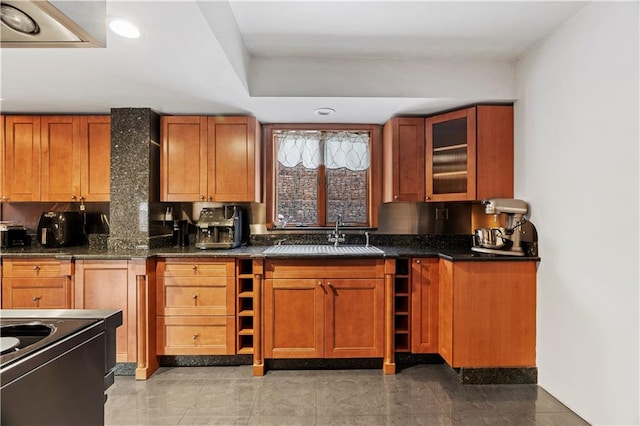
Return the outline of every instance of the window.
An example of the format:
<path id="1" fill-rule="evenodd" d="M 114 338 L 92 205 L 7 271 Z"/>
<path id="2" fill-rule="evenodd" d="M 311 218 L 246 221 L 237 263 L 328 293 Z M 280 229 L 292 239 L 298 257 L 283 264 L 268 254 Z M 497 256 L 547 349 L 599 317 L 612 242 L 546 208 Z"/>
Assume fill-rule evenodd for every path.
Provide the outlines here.
<path id="1" fill-rule="evenodd" d="M 377 173 L 374 169 L 377 154 L 376 149 L 379 132 L 378 126 L 364 126 L 345 128 L 338 127 L 317 129 L 310 125 L 300 125 L 296 128 L 268 126 L 267 134 L 268 156 L 271 160 L 271 178 L 266 181 L 271 182 L 267 198 L 269 222 L 275 226 L 300 227 L 317 227 L 332 226 L 340 213 L 345 226 L 371 227 L 377 223 L 371 218 L 377 215 Z"/>

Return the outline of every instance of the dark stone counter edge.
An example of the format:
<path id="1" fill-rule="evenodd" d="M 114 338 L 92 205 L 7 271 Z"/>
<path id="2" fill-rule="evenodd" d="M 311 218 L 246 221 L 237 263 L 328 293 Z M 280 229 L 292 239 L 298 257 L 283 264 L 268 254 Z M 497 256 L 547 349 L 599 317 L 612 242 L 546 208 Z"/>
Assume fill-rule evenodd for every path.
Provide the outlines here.
<path id="1" fill-rule="evenodd" d="M 120 260 L 143 259 L 158 257 L 245 258 L 302 259 L 324 258 L 341 259 L 368 258 L 404 258 L 408 257 L 437 258 L 454 261 L 540 261 L 540 257 L 483 254 L 463 249 L 428 249 L 412 247 L 396 247 L 376 246 L 384 252 L 383 254 L 338 255 L 316 254 L 293 255 L 272 254 L 264 255 L 263 250 L 270 246 L 247 246 L 234 249 L 222 250 L 203 250 L 192 247 L 178 248 L 164 248 L 144 250 L 118 251 L 112 251 L 105 249 L 91 249 L 87 247 L 74 247 L 63 249 L 41 249 L 37 248 L 21 249 L 4 249 L 0 251 L 0 259 L 5 258 L 17 259 L 22 258 L 52 258 L 64 260 Z"/>

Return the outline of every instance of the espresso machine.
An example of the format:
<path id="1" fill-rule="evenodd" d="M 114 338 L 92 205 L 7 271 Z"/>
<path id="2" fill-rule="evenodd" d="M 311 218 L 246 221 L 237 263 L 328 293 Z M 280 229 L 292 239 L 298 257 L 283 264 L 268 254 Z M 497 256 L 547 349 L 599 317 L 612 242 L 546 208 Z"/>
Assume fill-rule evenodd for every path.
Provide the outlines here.
<path id="1" fill-rule="evenodd" d="M 240 246 L 242 242 L 243 220 L 243 212 L 239 205 L 228 205 L 220 207 L 206 207 L 202 209 L 196 226 L 197 230 L 195 247 L 202 249 L 230 249 Z"/>
<path id="2" fill-rule="evenodd" d="M 482 202 L 486 214 L 494 215 L 497 220 L 500 214 L 506 215 L 506 222 L 504 227 L 486 228 L 475 229 L 472 250 L 481 253 L 516 256 L 533 255 L 537 255 L 537 234 L 533 225 L 528 225 L 529 223 L 524 216 L 528 213 L 528 206 L 526 202 L 518 199 L 497 198 L 484 200 Z M 526 235 L 528 246 L 526 252 L 523 249 L 521 242 L 523 235 Z M 535 249 L 535 254 L 531 251 Z"/>

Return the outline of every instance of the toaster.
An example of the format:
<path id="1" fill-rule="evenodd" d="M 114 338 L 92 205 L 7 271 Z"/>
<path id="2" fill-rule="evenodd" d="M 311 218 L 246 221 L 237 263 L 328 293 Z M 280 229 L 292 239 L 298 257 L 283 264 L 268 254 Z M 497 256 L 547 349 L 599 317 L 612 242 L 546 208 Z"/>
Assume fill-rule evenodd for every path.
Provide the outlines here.
<path id="1" fill-rule="evenodd" d="M 38 223 L 37 236 L 38 243 L 44 247 L 52 248 L 55 247 L 64 247 L 82 245 L 85 243 L 84 221 L 80 212 L 46 212 L 41 215 Z"/>
<path id="2" fill-rule="evenodd" d="M 12 223 L 0 222 L 0 248 L 7 249 L 13 247 L 22 247 L 30 245 L 30 241 L 25 226 Z"/>

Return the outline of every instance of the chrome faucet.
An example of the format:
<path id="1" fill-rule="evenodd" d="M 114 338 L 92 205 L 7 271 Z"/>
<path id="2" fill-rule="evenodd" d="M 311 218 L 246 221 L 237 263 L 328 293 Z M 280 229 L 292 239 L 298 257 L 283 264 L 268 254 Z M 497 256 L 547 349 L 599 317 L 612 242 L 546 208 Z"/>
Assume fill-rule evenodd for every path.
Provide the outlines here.
<path id="1" fill-rule="evenodd" d="M 339 226 L 342 224 L 342 215 L 340 214 L 339 213 L 335 223 L 335 227 L 333 233 L 334 234 L 329 234 L 328 239 L 329 242 L 334 244 L 335 247 L 338 247 L 340 242 L 345 242 L 346 240 L 345 234 L 340 234 Z"/>

